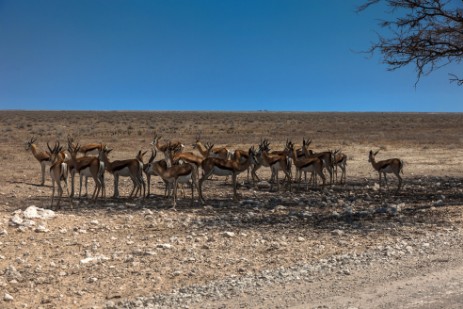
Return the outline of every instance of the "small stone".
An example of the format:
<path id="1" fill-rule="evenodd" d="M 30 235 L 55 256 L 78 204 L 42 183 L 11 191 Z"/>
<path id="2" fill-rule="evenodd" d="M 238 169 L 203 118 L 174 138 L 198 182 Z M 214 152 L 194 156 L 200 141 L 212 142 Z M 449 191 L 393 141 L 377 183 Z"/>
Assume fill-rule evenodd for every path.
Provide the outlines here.
<path id="1" fill-rule="evenodd" d="M 275 208 L 276 211 L 280 211 L 288 209 L 283 205 L 277 205 Z"/>
<path id="2" fill-rule="evenodd" d="M 235 236 L 235 234 L 236 233 L 227 231 L 223 233 L 223 236 L 226 237 L 231 238 Z"/>
<path id="3" fill-rule="evenodd" d="M 155 247 L 165 249 L 170 249 L 174 247 L 170 244 L 166 243 L 162 244 L 157 244 L 157 246 Z"/>
<path id="4" fill-rule="evenodd" d="M 46 233 L 50 231 L 47 227 L 42 224 L 38 225 L 35 229 L 35 232 L 40 233 Z"/>
<path id="5" fill-rule="evenodd" d="M 17 214 L 16 214 L 11 218 L 10 223 L 11 221 L 11 225 L 16 226 L 21 226 L 23 224 L 24 220 Z"/>
<path id="6" fill-rule="evenodd" d="M 413 248 L 410 246 L 406 246 L 405 250 L 406 248 L 406 250 L 409 254 L 413 254 Z"/>
<path id="7" fill-rule="evenodd" d="M 5 293 L 4 298 L 3 297 L 4 301 L 5 301 L 9 302 L 14 300 L 13 296 L 9 295 L 11 294 Z"/>

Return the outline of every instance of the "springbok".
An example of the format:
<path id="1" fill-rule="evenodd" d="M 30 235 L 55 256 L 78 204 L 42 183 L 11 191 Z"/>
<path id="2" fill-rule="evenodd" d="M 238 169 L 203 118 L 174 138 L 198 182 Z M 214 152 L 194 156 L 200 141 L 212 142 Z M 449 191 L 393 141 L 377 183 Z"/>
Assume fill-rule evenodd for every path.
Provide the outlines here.
<path id="1" fill-rule="evenodd" d="M 104 196 L 105 191 L 104 176 L 105 167 L 104 162 L 100 158 L 94 157 L 86 157 L 86 156 L 77 158 L 77 153 L 80 152 L 80 145 L 72 143 L 69 140 L 68 145 L 68 150 L 71 155 L 71 160 L 73 167 L 73 171 L 79 173 L 80 177 L 80 182 L 79 197 L 81 197 L 82 185 L 82 178 L 86 176 L 86 182 L 85 184 L 87 193 L 87 178 L 90 177 L 94 178 L 95 186 L 92 198 L 95 202 L 100 193 Z M 74 175 L 71 176 L 74 178 Z M 73 178 L 72 181 L 74 183 Z"/>
<path id="2" fill-rule="evenodd" d="M 67 165 L 64 161 L 64 157 L 60 154 L 63 150 L 58 141 L 52 149 L 47 141 L 47 146 L 50 152 L 50 159 L 51 163 L 50 170 L 50 174 L 52 182 L 52 188 L 51 207 L 53 207 L 53 203 L 55 195 L 55 183 L 58 188 L 58 200 L 56 206 L 57 210 L 61 207 L 59 205 L 63 193 L 63 189 L 61 185 L 61 181 L 63 181 L 69 198 L 72 206 L 72 202 L 69 193 L 67 182 L 68 173 L 68 169 Z"/>
<path id="3" fill-rule="evenodd" d="M 209 144 L 204 145 L 200 140 L 200 135 L 198 135 L 194 144 L 192 145 L 193 149 L 197 149 L 201 155 L 205 158 L 210 157 L 220 158 L 225 160 L 230 158 L 230 151 L 225 147 L 208 147 L 211 145 Z"/>
<path id="4" fill-rule="evenodd" d="M 231 159 L 224 159 L 213 157 L 209 157 L 205 158 L 202 162 L 202 168 L 204 173 L 199 182 L 199 196 L 202 203 L 205 203 L 205 200 L 202 194 L 202 185 L 204 181 L 208 179 L 211 175 L 224 176 L 232 176 L 233 187 L 234 201 L 238 200 L 237 189 L 237 175 L 246 170 L 247 170 L 250 165 L 251 164 L 256 162 L 255 151 L 253 147 L 251 147 L 248 152 L 248 159 L 244 162 L 238 159 L 235 160 Z M 214 145 L 210 145 L 208 150 L 212 149 Z"/>
<path id="5" fill-rule="evenodd" d="M 144 198 L 146 189 L 144 180 L 143 179 L 143 163 L 138 159 L 134 159 L 118 160 L 110 162 L 108 158 L 108 154 L 113 150 L 104 145 L 102 155 L 102 159 L 105 165 L 105 169 L 109 172 L 114 175 L 114 192 L 113 197 L 119 197 L 118 182 L 119 184 L 119 176 L 130 177 L 133 183 L 133 188 L 129 197 L 136 196 L 139 192 Z M 141 150 L 140 150 L 137 156 L 141 156 Z M 141 191 L 143 187 L 143 192 Z"/>
<path id="6" fill-rule="evenodd" d="M 337 150 L 333 152 L 333 161 L 335 170 L 334 172 L 336 180 L 337 183 L 338 179 L 338 166 L 341 170 L 341 178 L 339 183 L 341 184 L 346 183 L 346 175 L 347 155 L 343 153 L 342 153 L 340 149 Z"/>
<path id="7" fill-rule="evenodd" d="M 288 152 L 287 148 L 282 154 L 269 154 L 270 148 L 269 149 L 270 144 L 267 140 L 263 140 L 259 146 L 258 155 L 261 159 L 262 165 L 270 167 L 272 172 L 271 179 L 271 186 L 270 191 L 272 191 L 274 183 L 278 184 L 277 185 L 277 192 L 279 189 L 279 179 L 278 174 L 281 169 L 285 175 L 284 179 L 289 187 L 289 191 L 291 191 L 291 165 L 290 161 L 288 157 Z"/>
<path id="8" fill-rule="evenodd" d="M 37 138 L 33 137 L 32 136 L 31 140 L 26 142 L 25 145 L 25 150 L 28 151 L 30 150 L 41 166 L 41 181 L 40 185 L 43 186 L 45 182 L 45 168 L 47 165 L 51 165 L 50 154 L 51 153 L 41 150 L 35 143 Z M 65 153 L 62 149 L 59 153 L 59 155 L 63 160 L 67 157 Z"/>
<path id="9" fill-rule="evenodd" d="M 191 163 L 185 163 L 173 165 L 169 168 L 164 162 L 164 160 L 157 161 L 153 161 L 156 155 L 156 150 L 152 154 L 153 160 L 150 159 L 151 168 L 153 172 L 162 178 L 166 184 L 167 191 L 169 187 L 173 186 L 173 204 L 172 209 L 176 210 L 177 200 L 177 188 L 179 184 L 187 183 L 191 185 L 191 206 L 194 201 L 194 190 L 195 186 L 198 190 L 198 185 L 197 181 L 198 177 L 198 171 L 196 165 Z M 169 146 L 166 153 L 169 157 L 172 162 L 172 150 Z"/>
<path id="10" fill-rule="evenodd" d="M 161 165 L 161 168 L 165 169 L 169 168 L 166 160 L 164 159 L 156 161 L 154 161 L 157 151 L 152 149 L 152 153 L 150 158 L 147 163 L 143 163 L 143 170 L 147 179 L 147 192 L 146 197 L 148 197 L 152 194 L 150 193 L 151 181 L 151 176 L 160 176 L 157 171 L 159 169 L 154 165 Z M 165 190 L 164 194 L 166 197 L 169 189 L 169 184 L 164 181 L 166 186 L 165 185 Z"/>
<path id="11" fill-rule="evenodd" d="M 177 147 L 181 150 L 179 151 L 183 150 L 184 146 L 180 141 L 179 141 L 172 143 L 170 141 L 164 144 L 160 144 L 159 140 L 163 137 L 159 135 L 158 136 L 155 132 L 153 140 L 150 144 L 155 148 L 156 152 L 161 152 L 163 153 L 166 160 L 167 160 L 168 166 L 170 166 L 172 162 L 169 162 L 169 158 L 168 149 L 170 147 Z"/>
<path id="12" fill-rule="evenodd" d="M 397 178 L 399 182 L 398 187 L 396 193 L 401 189 L 402 182 L 402 178 L 400 175 L 401 172 L 403 175 L 403 166 L 404 164 L 402 160 L 398 158 L 387 159 L 376 162 L 375 157 L 379 151 L 374 152 L 370 149 L 369 156 L 369 161 L 372 165 L 375 170 L 378 171 L 379 177 L 379 183 L 381 188 L 381 179 L 383 174 L 386 185 L 388 189 L 388 186 L 386 174 L 389 173 L 393 173 Z"/>
<path id="13" fill-rule="evenodd" d="M 312 185 L 315 186 L 317 182 L 315 173 L 319 175 L 323 182 L 322 189 L 325 185 L 326 179 L 323 173 L 323 163 L 321 159 L 317 157 L 306 157 L 304 156 L 298 157 L 297 151 L 289 140 L 286 147 L 288 148 L 293 160 L 293 162 L 296 168 L 296 178 L 300 184 L 301 180 L 302 172 L 312 172 Z M 309 187 L 306 176 L 305 180 L 306 184 L 306 191 Z"/>

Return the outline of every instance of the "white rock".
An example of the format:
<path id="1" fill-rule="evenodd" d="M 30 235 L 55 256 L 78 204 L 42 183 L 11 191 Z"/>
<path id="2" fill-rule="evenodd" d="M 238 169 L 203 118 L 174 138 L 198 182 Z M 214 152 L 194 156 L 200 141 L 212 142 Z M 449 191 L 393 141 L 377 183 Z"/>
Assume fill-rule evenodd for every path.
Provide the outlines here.
<path id="1" fill-rule="evenodd" d="M 173 248 L 173 245 L 166 243 L 162 243 L 164 244 L 157 244 L 156 247 L 158 248 L 169 249 Z"/>
<path id="2" fill-rule="evenodd" d="M 19 281 L 21 281 L 23 277 L 22 277 L 21 273 L 17 270 L 16 269 L 13 265 L 11 265 L 5 270 L 4 275 L 8 278 L 15 279 Z"/>
<path id="3" fill-rule="evenodd" d="M 35 232 L 42 233 L 46 233 L 50 231 L 45 225 L 41 224 L 35 228 Z"/>
<path id="4" fill-rule="evenodd" d="M 235 234 L 236 233 L 227 231 L 223 233 L 223 236 L 226 237 L 231 238 L 235 236 Z"/>
<path id="5" fill-rule="evenodd" d="M 11 294 L 5 293 L 4 298 L 3 297 L 4 301 L 12 301 L 14 300 L 13 296 L 9 295 Z"/>
<path id="6" fill-rule="evenodd" d="M 83 264 L 95 263 L 99 263 L 110 260 L 110 258 L 103 255 L 99 255 L 97 256 L 90 256 L 84 259 L 80 260 L 80 263 Z"/>
<path id="7" fill-rule="evenodd" d="M 56 213 L 53 211 L 49 209 L 45 209 L 36 207 L 37 206 L 32 205 L 27 208 L 27 209 L 23 211 L 23 214 L 24 218 L 31 219 L 45 219 L 43 220 L 51 219 L 55 217 L 56 217 Z"/>
<path id="8" fill-rule="evenodd" d="M 24 220 L 17 214 L 16 214 L 10 219 L 10 223 L 15 226 L 21 226 L 23 224 Z"/>

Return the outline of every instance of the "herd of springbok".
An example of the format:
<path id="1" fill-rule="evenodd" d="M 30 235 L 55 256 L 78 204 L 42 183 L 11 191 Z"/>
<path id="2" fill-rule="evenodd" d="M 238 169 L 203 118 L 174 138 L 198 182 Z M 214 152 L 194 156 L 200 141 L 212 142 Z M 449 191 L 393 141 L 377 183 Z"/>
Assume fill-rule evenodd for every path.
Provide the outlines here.
<path id="1" fill-rule="evenodd" d="M 234 199 L 238 200 L 237 189 L 237 176 L 247 170 L 247 179 L 254 184 L 261 181 L 256 172 L 260 167 L 266 167 L 271 169 L 270 191 L 279 190 L 281 183 L 291 192 L 293 181 L 300 184 L 304 173 L 305 189 L 309 190 L 309 186 L 317 187 L 317 175 L 321 178 L 323 188 L 327 182 L 324 172 L 326 170 L 329 175 L 329 185 L 338 182 L 345 185 L 347 156 L 339 150 L 316 153 L 309 149 L 310 140 L 303 139 L 302 145 L 298 146 L 288 139 L 283 150 L 271 150 L 269 141 L 264 138 L 256 148 L 252 146 L 248 150 L 238 149 L 232 151 L 224 147 L 215 147 L 210 143 L 203 144 L 198 136 L 193 146 L 194 152 L 185 152 L 182 142 L 160 142 L 161 136 L 154 134 L 150 159 L 145 163 L 142 159 L 146 152 L 139 151 L 135 158 L 110 161 L 108 155 L 114 150 L 101 143 L 81 145 L 68 136 L 67 149 L 57 141 L 52 147 L 47 141 L 47 151 L 38 148 L 35 137 L 26 142 L 26 151 L 30 150 L 41 166 L 41 186 L 45 181 L 45 169 L 48 165 L 53 186 L 50 206 L 53 206 L 56 185 L 57 189 L 57 201 L 56 205 L 58 209 L 63 192 L 63 182 L 71 203 L 74 196 L 74 177 L 77 172 L 80 176 L 79 198 L 81 197 L 83 176 L 85 179 L 85 195 L 87 195 L 87 178 L 92 177 L 95 183 L 92 200 L 105 196 L 105 170 L 114 176 L 114 197 L 119 197 L 119 176 L 130 177 L 134 186 L 129 197 L 148 197 L 150 193 L 151 176 L 159 176 L 165 184 L 165 195 L 172 195 L 174 210 L 177 203 L 177 185 L 187 183 L 191 186 L 191 204 L 194 200 L 194 191 L 196 187 L 201 203 L 206 203 L 202 191 L 204 182 L 213 175 L 231 177 L 233 188 Z M 379 161 L 374 160 L 378 152 L 369 151 L 369 161 L 378 173 L 380 186 L 383 175 L 387 187 L 386 173 L 393 173 L 399 181 L 397 192 L 401 189 L 402 183 L 403 161 L 397 158 Z M 71 192 L 69 192 L 67 179 L 70 174 L 71 180 Z M 280 181 L 279 176 L 280 170 L 284 175 L 284 179 Z M 156 159 L 158 153 L 162 153 L 164 158 Z M 338 167 L 342 172 L 338 181 Z M 307 172 L 311 172 L 311 179 L 307 179 Z M 292 177 L 293 165 L 295 170 L 295 178 Z M 142 176 L 146 176 L 147 184 Z"/>

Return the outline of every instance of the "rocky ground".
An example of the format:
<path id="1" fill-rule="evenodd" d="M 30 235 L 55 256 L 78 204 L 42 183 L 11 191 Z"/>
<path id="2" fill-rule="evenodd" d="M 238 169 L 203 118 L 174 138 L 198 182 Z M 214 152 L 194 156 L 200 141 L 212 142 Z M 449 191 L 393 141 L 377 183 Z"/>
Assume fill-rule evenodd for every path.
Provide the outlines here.
<path id="1" fill-rule="evenodd" d="M 121 199 L 112 199 L 112 176 L 107 176 L 108 197 L 92 204 L 87 198 L 62 199 L 62 209 L 49 211 L 51 188 L 48 176 L 45 186 L 40 186 L 39 166 L 31 154 L 23 151 L 23 142 L 7 143 L 0 151 L 3 169 L 11 172 L 0 174 L 0 308 L 344 308 L 459 308 L 463 300 L 463 271 L 462 220 L 463 190 L 460 163 L 463 159 L 459 139 L 449 145 L 405 145 L 384 142 L 379 157 L 397 156 L 405 160 L 403 191 L 395 193 L 396 182 L 390 175 L 390 188 L 380 188 L 375 174 L 367 160 L 367 153 L 372 147 L 361 142 L 344 145 L 343 149 L 348 155 L 348 184 L 305 190 L 296 186 L 290 191 L 269 192 L 269 171 L 264 169 L 258 171 L 263 181 L 254 186 L 247 182 L 245 174 L 240 175 L 239 202 L 233 202 L 231 182 L 216 178 L 205 183 L 206 204 L 202 205 L 196 201 L 190 206 L 190 197 L 181 195 L 177 211 L 170 209 L 172 201 L 162 196 L 163 186 L 157 179 L 151 190 L 156 194 L 146 199 L 131 199 L 126 196 L 131 189 L 130 181 L 122 180 Z M 454 138 L 457 131 L 440 133 Z M 17 165 L 11 157 L 16 157 L 25 164 Z M 135 153 L 132 146 L 124 155 Z M 13 135 L 16 131 L 4 131 Z"/>
<path id="2" fill-rule="evenodd" d="M 9 210 L 2 211 L 0 266 L 4 273 L 0 283 L 4 291 L 3 302 L 6 307 L 19 308 L 93 307 L 98 308 L 200 308 L 283 308 L 305 304 L 310 308 L 362 308 L 381 307 L 426 308 L 418 304 L 427 304 L 438 286 L 438 298 L 460 296 L 460 280 L 451 272 L 455 285 L 447 287 L 441 284 L 423 286 L 422 281 L 432 280 L 434 272 L 454 270 L 462 271 L 460 259 L 463 255 L 461 243 L 461 180 L 452 178 L 421 178 L 407 184 L 405 191 L 396 195 L 381 189 L 372 181 L 351 181 L 348 186 L 335 186 L 322 191 L 269 193 L 265 182 L 256 188 L 241 186 L 241 202 L 232 203 L 229 185 L 220 180 L 210 181 L 216 195 L 212 198 L 209 190 L 207 205 L 190 207 L 188 199 L 183 199 L 177 211 L 170 210 L 170 201 L 158 196 L 143 200 L 105 200 L 94 205 L 85 199 L 75 200 L 73 209 L 67 204 L 51 218 L 41 219 L 29 214 L 33 208 L 20 207 L 14 193 L 2 193 L 2 200 Z M 22 204 L 43 205 L 45 197 L 18 200 Z"/>

